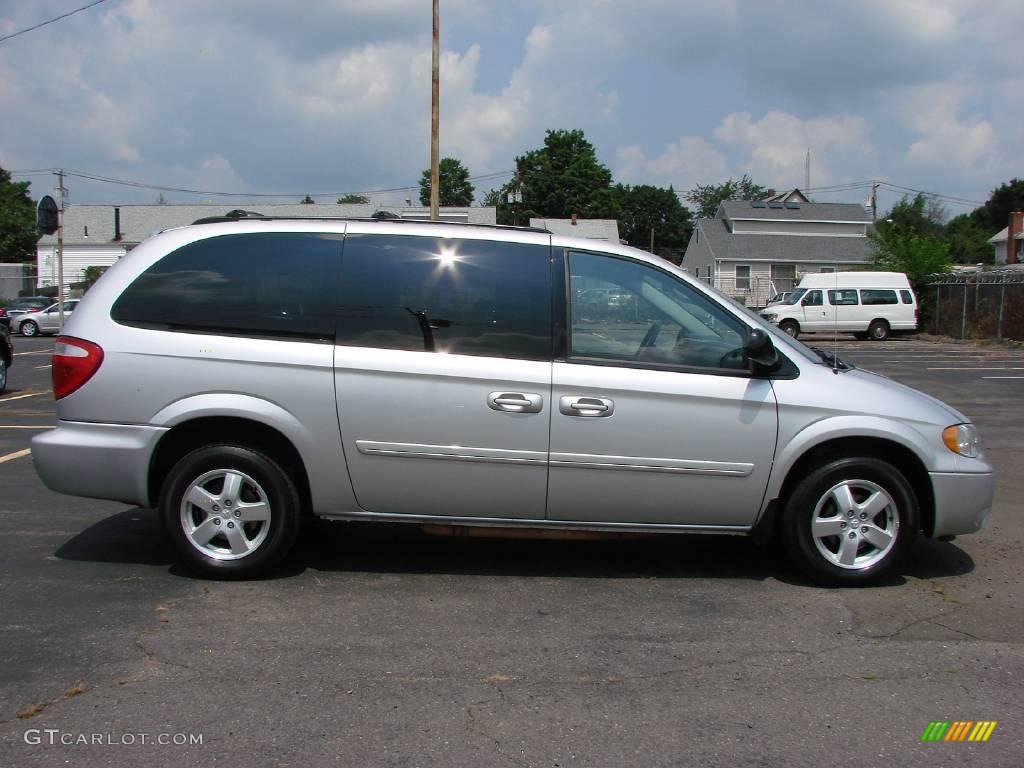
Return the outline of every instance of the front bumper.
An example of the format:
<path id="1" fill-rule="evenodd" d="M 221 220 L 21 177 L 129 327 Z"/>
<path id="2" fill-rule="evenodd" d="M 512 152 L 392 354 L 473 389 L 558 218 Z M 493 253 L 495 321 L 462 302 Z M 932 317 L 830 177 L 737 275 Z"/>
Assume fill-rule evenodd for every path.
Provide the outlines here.
<path id="1" fill-rule="evenodd" d="M 982 528 L 991 510 L 994 491 L 994 477 L 992 473 L 930 473 L 935 498 L 935 525 L 931 535 L 935 537 L 966 534 L 975 532 Z"/>
<path id="2" fill-rule="evenodd" d="M 116 425 L 66 421 L 61 420 L 56 429 L 33 437 L 31 444 L 33 463 L 38 474 L 47 487 L 57 492 L 79 496 L 111 500 L 149 507 L 148 478 L 150 461 L 154 448 L 167 428 L 139 425 Z"/>

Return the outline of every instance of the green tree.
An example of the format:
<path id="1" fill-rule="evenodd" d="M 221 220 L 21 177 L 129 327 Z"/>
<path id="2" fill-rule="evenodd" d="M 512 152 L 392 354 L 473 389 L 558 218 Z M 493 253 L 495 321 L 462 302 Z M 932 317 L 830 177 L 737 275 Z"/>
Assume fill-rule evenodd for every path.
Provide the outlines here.
<path id="1" fill-rule="evenodd" d="M 0 167 L 0 262 L 33 262 L 36 257 L 36 245 L 40 235 L 35 228 L 35 205 L 28 194 L 29 182 L 12 182 L 10 173 Z"/>
<path id="2" fill-rule="evenodd" d="M 941 216 L 941 208 L 930 207 L 925 195 L 919 194 L 912 199 L 902 198 L 868 236 L 872 247 L 872 263 L 875 268 L 887 271 L 905 272 L 915 288 L 923 287 L 930 275 L 949 271 L 951 263 L 950 246 L 944 237 L 944 228 L 939 220 Z"/>
<path id="3" fill-rule="evenodd" d="M 713 218 L 720 203 L 729 200 L 752 200 L 763 199 L 771 194 L 771 190 L 756 183 L 745 173 L 739 180 L 729 179 L 721 184 L 713 185 L 699 185 L 685 193 L 684 197 L 688 202 L 692 203 L 698 218 Z"/>
<path id="4" fill-rule="evenodd" d="M 516 176 L 504 190 L 518 188 L 522 192 L 521 219 L 526 220 L 531 217 L 554 218 L 569 218 L 574 213 L 583 218 L 617 218 L 621 212 L 618 197 L 612 186 L 612 173 L 598 161 L 594 147 L 585 137 L 582 130 L 547 130 L 542 148 L 530 151 L 516 158 Z"/>
<path id="5" fill-rule="evenodd" d="M 693 228 L 692 218 L 689 209 L 685 207 L 672 187 L 662 188 L 648 185 L 626 186 L 619 184 L 615 188 L 621 210 L 619 221 L 619 234 L 629 245 L 649 250 L 653 233 L 654 253 L 676 263 L 681 261 L 685 247 Z"/>
<path id="6" fill-rule="evenodd" d="M 438 169 L 439 173 L 439 205 L 444 206 L 468 206 L 472 204 L 475 190 L 469 179 L 469 171 L 458 159 L 446 157 L 440 160 Z M 431 182 L 431 174 L 429 168 L 423 172 L 419 184 L 421 205 L 430 206 Z"/>
<path id="7" fill-rule="evenodd" d="M 974 210 L 971 215 L 979 226 L 992 236 L 1007 226 L 1010 212 L 1024 209 L 1024 180 L 1015 178 L 993 190 L 987 202 L 979 208 Z"/>
<path id="8" fill-rule="evenodd" d="M 299 202 L 302 204 L 308 204 L 310 205 L 315 204 L 315 200 L 308 194 Z"/>
<path id="9" fill-rule="evenodd" d="M 973 214 L 962 214 L 952 219 L 947 223 L 945 231 L 945 238 L 950 247 L 950 256 L 955 263 L 965 264 L 992 263 L 994 255 L 993 246 L 987 241 L 994 233 L 980 225 Z"/>
<path id="10" fill-rule="evenodd" d="M 368 196 L 354 193 L 350 193 L 338 197 L 337 204 L 369 204 L 370 200 Z"/>

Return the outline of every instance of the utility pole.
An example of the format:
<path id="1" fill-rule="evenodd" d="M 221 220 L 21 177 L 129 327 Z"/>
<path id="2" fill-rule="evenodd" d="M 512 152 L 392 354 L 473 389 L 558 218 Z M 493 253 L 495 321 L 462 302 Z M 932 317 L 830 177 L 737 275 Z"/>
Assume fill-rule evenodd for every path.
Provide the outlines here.
<path id="1" fill-rule="evenodd" d="M 810 188 L 811 158 L 811 151 L 808 147 L 805 160 L 805 195 Z"/>
<path id="2" fill-rule="evenodd" d="M 58 288 L 59 318 L 59 329 L 62 330 L 64 322 L 64 304 L 65 300 L 64 285 L 63 252 L 63 224 L 64 202 L 64 171 L 60 169 L 55 173 L 58 177 L 57 198 L 57 219 L 58 223 L 57 238 Z"/>
<path id="3" fill-rule="evenodd" d="M 433 0 L 433 33 L 432 56 L 432 103 L 430 176 L 431 180 L 430 193 L 430 220 L 435 221 L 439 220 L 439 56 L 439 0 Z"/>
<path id="4" fill-rule="evenodd" d="M 871 197 L 872 219 L 873 224 L 877 219 L 877 190 L 879 187 L 879 182 L 873 182 L 872 187 Z"/>

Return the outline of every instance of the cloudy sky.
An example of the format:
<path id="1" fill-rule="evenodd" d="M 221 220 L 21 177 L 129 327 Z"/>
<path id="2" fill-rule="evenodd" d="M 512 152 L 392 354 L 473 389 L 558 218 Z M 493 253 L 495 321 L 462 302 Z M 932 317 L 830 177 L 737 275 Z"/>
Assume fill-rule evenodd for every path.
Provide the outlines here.
<path id="1" fill-rule="evenodd" d="M 582 128 L 618 182 L 674 185 L 678 191 L 748 173 L 759 183 L 780 189 L 804 185 L 805 152 L 812 152 L 811 186 L 817 188 L 873 179 L 982 202 L 999 183 L 1024 175 L 1024 73 L 1021 56 L 1024 4 L 1021 0 L 714 0 L 441 0 L 441 152 L 462 159 L 474 177 L 509 171 L 516 155 L 540 146 L 548 128 Z M 399 202 L 408 192 L 376 192 L 414 186 L 429 161 L 431 0 L 108 0 L 93 8 L 0 44 L 0 166 L 12 170 L 64 167 L 107 177 L 208 192 L 313 193 L 371 192 L 376 202 Z M 0 4 L 0 37 L 84 5 L 87 0 L 3 0 Z M 71 178 L 71 202 L 153 202 L 159 192 Z M 228 201 L 208 194 L 164 192 L 171 202 Z M 864 190 L 820 192 L 817 199 L 864 200 Z M 36 197 L 53 186 L 51 176 L 26 176 Z M 479 195 L 507 180 L 505 176 L 477 181 Z M 891 192 L 880 197 L 880 208 L 895 200 Z M 953 215 L 971 208 L 953 203 Z"/>

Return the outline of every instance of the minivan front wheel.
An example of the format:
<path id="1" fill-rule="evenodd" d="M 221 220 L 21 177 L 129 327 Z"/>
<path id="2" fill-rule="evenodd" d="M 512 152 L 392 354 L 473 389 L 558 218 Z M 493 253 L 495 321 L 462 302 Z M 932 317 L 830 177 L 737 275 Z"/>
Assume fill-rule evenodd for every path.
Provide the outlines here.
<path id="1" fill-rule="evenodd" d="M 874 458 L 859 457 L 834 460 L 811 473 L 797 485 L 786 504 L 782 522 L 787 550 L 797 566 L 817 582 L 841 586 L 857 586 L 874 582 L 890 571 L 914 543 L 919 527 L 919 513 L 914 492 L 903 475 L 888 463 Z"/>
<path id="2" fill-rule="evenodd" d="M 232 445 L 212 445 L 192 451 L 177 462 L 164 482 L 160 498 L 160 513 L 163 525 L 179 554 L 190 568 L 205 576 L 224 579 L 242 579 L 260 576 L 278 563 L 293 546 L 300 524 L 300 504 L 299 495 L 290 477 L 269 457 L 247 447 Z"/>

